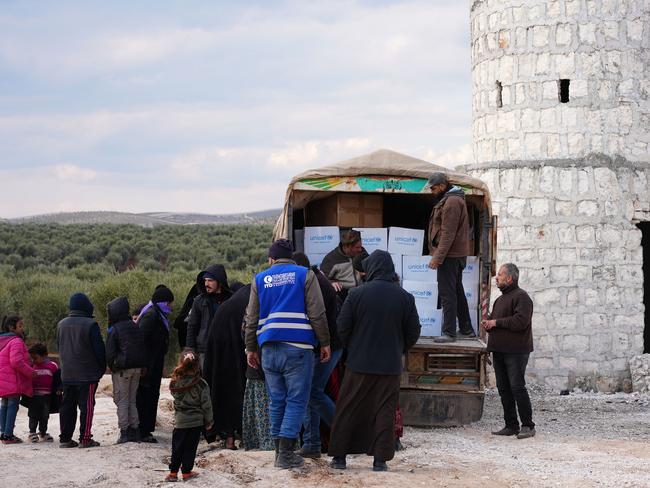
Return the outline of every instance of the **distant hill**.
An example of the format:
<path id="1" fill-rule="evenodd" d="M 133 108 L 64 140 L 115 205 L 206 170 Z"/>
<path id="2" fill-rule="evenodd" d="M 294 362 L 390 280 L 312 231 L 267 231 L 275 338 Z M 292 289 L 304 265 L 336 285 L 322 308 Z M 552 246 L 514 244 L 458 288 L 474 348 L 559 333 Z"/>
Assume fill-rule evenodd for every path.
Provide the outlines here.
<path id="1" fill-rule="evenodd" d="M 159 225 L 227 224 L 274 224 L 281 212 L 280 208 L 247 213 L 213 215 L 209 214 L 160 212 L 140 213 L 113 212 L 111 211 L 65 212 L 10 219 L 1 219 L 0 221 L 7 222 L 14 224 L 27 223 L 88 224 L 100 224 L 104 223 L 121 224 L 132 224 L 147 227 L 151 227 Z"/>

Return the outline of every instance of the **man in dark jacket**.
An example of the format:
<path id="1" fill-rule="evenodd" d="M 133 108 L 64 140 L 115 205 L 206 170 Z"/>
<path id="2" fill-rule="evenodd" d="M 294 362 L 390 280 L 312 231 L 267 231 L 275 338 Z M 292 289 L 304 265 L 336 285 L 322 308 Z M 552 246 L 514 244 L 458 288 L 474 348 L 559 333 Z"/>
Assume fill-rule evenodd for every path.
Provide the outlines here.
<path id="1" fill-rule="evenodd" d="M 330 282 L 321 271 L 313 266 L 312 270 L 316 275 L 322 295 L 325 308 L 330 338 L 331 356 L 329 362 L 321 362 L 319 356 L 314 355 L 314 367 L 308 408 L 303 427 L 303 446 L 300 452 L 300 456 L 312 458 L 321 458 L 321 451 L 320 423 L 321 419 L 329 426 L 331 426 L 335 409 L 335 403 L 325 392 L 325 388 L 332 372 L 338 363 L 343 352 L 342 345 L 338 337 L 337 327 L 338 305 L 337 295 Z M 299 265 L 310 269 L 310 263 L 308 257 L 303 252 L 295 252 L 292 259 Z"/>
<path id="2" fill-rule="evenodd" d="M 118 422 L 120 433 L 117 444 L 139 440 L 139 421 L 136 403 L 137 392 L 142 369 L 145 365 L 144 350 L 144 336 L 142 331 L 134 322 L 129 313 L 129 303 L 127 297 L 118 297 L 107 304 L 107 313 L 109 326 L 106 347 L 107 363 L 112 372 L 113 398 L 117 408 Z"/>
<path id="3" fill-rule="evenodd" d="M 155 430 L 158 403 L 165 358 L 169 345 L 169 325 L 168 316 L 171 312 L 174 296 L 171 290 L 164 285 L 158 285 L 155 289 L 151 300 L 143 309 L 137 323 L 143 333 L 144 346 L 145 368 L 144 373 L 140 380 L 137 393 L 136 403 L 138 412 L 140 437 L 142 442 L 154 443 L 158 441 L 151 435 Z"/>
<path id="4" fill-rule="evenodd" d="M 495 302 L 488 320 L 484 320 L 481 324 L 489 333 L 487 350 L 493 353 L 493 362 L 497 385 L 504 411 L 505 427 L 492 434 L 506 436 L 515 435 L 520 439 L 535 436 L 535 425 L 532 419 L 532 408 L 525 382 L 525 372 L 530 352 L 533 351 L 532 325 L 533 303 L 528 294 L 518 286 L 519 271 L 516 265 L 508 263 L 500 267 L 496 277 L 496 283 L 502 294 Z M 518 410 L 522 427 L 520 432 L 517 416 Z"/>
<path id="5" fill-rule="evenodd" d="M 430 217 L 427 242 L 431 257 L 429 268 L 437 270 L 438 292 L 443 312 L 442 336 L 435 338 L 434 342 L 452 342 L 456 340 L 456 320 L 457 316 L 461 335 L 465 337 L 475 337 L 471 322 L 468 305 L 462 281 L 462 272 L 465 267 L 469 248 L 469 223 L 465 195 L 461 187 L 451 186 L 445 173 L 437 172 L 430 177 L 428 182 L 432 193 L 438 200 L 434 206 Z"/>
<path id="6" fill-rule="evenodd" d="M 187 329 L 186 348 L 198 352 L 201 368 L 203 369 L 209 329 L 216 311 L 220 305 L 232 295 L 228 285 L 228 281 L 225 266 L 218 264 L 214 264 L 209 266 L 197 276 L 197 287 L 199 294 L 195 297 L 188 316 Z"/>
<path id="7" fill-rule="evenodd" d="M 346 371 L 337 402 L 331 433 L 329 453 L 333 458 L 331 466 L 337 469 L 346 469 L 346 454 L 366 454 L 374 456 L 373 471 L 383 471 L 387 469 L 386 462 L 394 457 L 395 444 L 394 420 L 399 398 L 400 375 L 402 371 L 402 356 L 416 343 L 420 333 L 420 324 L 413 296 L 401 288 L 395 281 L 395 269 L 390 253 L 376 249 L 363 263 L 366 283 L 350 291 L 338 317 L 338 334 L 347 352 Z"/>
<path id="8" fill-rule="evenodd" d="M 79 446 L 83 448 L 100 446 L 98 442 L 92 439 L 92 424 L 97 386 L 106 369 L 106 355 L 104 343 L 99 326 L 93 318 L 94 307 L 86 295 L 82 293 L 75 293 L 69 299 L 69 315 L 58 323 L 56 337 L 61 363 L 61 375 L 63 386 L 63 399 L 60 409 L 60 447 L 67 448 Z M 80 413 L 80 443 L 72 440 L 77 418 L 77 405 Z"/>
<path id="9" fill-rule="evenodd" d="M 329 279 L 335 290 L 341 294 L 344 299 L 348 290 L 359 285 L 361 281 L 360 277 L 353 267 L 352 260 L 366 250 L 362 247 L 361 232 L 354 230 L 342 231 L 339 245 L 325 256 L 320 267 L 325 276 Z"/>

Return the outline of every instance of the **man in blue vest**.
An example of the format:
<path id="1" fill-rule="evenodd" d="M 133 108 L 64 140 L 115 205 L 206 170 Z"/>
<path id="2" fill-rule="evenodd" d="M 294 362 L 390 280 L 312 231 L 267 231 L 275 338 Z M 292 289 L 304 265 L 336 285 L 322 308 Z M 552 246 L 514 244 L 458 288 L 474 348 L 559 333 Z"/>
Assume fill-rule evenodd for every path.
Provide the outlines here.
<path id="1" fill-rule="evenodd" d="M 271 425 L 271 433 L 276 445 L 275 466 L 284 469 L 302 466 L 304 459 L 294 452 L 309 400 L 314 363 L 313 356 L 318 349 L 322 363 L 329 361 L 331 355 L 328 324 L 320 287 L 313 271 L 298 265 L 292 260 L 293 247 L 291 241 L 280 239 L 273 243 L 269 249 L 269 269 L 257 274 L 251 285 L 251 292 L 246 314 L 246 348 L 248 365 L 256 369 L 262 366 L 270 399 L 269 413 Z"/>

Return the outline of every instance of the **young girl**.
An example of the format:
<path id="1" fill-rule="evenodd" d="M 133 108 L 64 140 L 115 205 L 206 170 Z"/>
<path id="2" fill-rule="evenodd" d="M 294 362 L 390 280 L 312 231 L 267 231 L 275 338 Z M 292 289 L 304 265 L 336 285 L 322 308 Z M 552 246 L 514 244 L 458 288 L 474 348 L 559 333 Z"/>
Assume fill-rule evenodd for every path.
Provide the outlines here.
<path id="1" fill-rule="evenodd" d="M 174 415 L 175 425 L 172 438 L 172 450 L 171 461 L 169 465 L 170 472 L 164 480 L 169 481 L 177 481 L 179 468 L 181 469 L 183 481 L 194 478 L 199 475 L 192 471 L 200 436 L 204 428 L 208 429 L 212 428 L 213 418 L 212 408 L 208 384 L 202 379 L 198 356 L 191 352 L 184 352 L 179 359 L 179 363 L 171 375 L 170 390 L 174 398 Z"/>
<path id="2" fill-rule="evenodd" d="M 2 333 L 0 333 L 0 439 L 3 444 L 14 444 L 22 442 L 13 432 L 21 395 L 33 396 L 32 384 L 33 370 L 30 365 L 30 359 L 28 351 L 23 340 L 24 334 L 24 327 L 22 319 L 18 316 L 14 315 L 4 317 L 2 321 Z"/>
<path id="3" fill-rule="evenodd" d="M 48 358 L 48 352 L 46 344 L 38 343 L 29 348 L 29 353 L 32 359 L 35 375 L 33 378 L 33 397 L 30 399 L 28 411 L 29 423 L 29 442 L 53 442 L 52 436 L 47 433 L 51 401 L 55 386 L 55 377 L 58 370 L 58 366 Z M 39 432 L 36 431 L 38 427 Z"/>

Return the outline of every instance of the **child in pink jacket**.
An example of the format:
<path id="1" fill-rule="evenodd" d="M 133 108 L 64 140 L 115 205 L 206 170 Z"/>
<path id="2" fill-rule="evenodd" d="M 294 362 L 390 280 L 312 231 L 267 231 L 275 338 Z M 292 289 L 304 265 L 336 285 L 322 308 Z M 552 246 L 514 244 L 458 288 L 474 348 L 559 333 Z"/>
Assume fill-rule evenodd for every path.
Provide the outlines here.
<path id="1" fill-rule="evenodd" d="M 30 357 L 23 339 L 24 335 L 24 326 L 23 321 L 19 316 L 5 316 L 2 321 L 2 333 L 0 333 L 0 439 L 3 444 L 13 444 L 23 442 L 13 432 L 21 395 L 32 396 L 33 392 L 32 382 L 33 370 L 30 364 Z"/>

